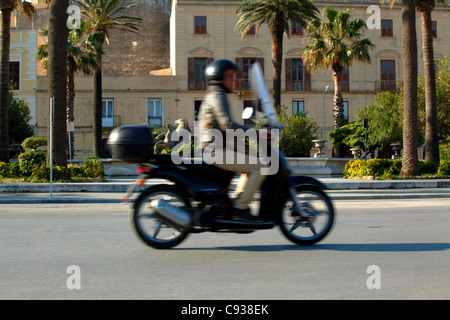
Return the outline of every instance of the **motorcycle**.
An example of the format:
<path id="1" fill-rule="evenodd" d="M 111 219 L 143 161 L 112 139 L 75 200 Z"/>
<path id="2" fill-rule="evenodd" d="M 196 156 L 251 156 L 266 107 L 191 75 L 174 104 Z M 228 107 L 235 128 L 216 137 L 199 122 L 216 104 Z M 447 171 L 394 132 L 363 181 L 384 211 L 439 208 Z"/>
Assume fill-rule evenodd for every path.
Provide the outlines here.
<path id="1" fill-rule="evenodd" d="M 291 175 L 287 162 L 282 153 L 278 152 L 279 161 L 278 172 L 267 176 L 260 190 L 260 197 L 256 201 L 260 206 L 255 210 L 263 222 L 251 222 L 234 220 L 232 216 L 233 205 L 229 194 L 235 173 L 192 159 L 175 164 L 171 154 L 153 154 L 150 149 L 152 144 L 147 145 L 151 139 L 151 129 L 143 125 L 132 125 L 115 128 L 107 141 L 114 157 L 130 162 L 139 163 L 137 170 L 140 174 L 139 179 L 128 190 L 125 199 L 130 199 L 138 186 L 144 186 L 148 179 L 163 179 L 167 182 L 146 187 L 132 203 L 131 223 L 136 234 L 145 244 L 158 249 L 168 249 L 178 245 L 191 234 L 205 232 L 250 233 L 259 230 L 266 230 L 279 226 L 285 237 L 297 245 L 313 245 L 326 237 L 332 228 L 335 217 L 333 205 L 325 191 L 327 187 L 317 179 L 302 175 Z M 262 74 L 256 64 L 253 69 L 253 82 L 258 88 L 259 106 L 269 127 L 280 127 L 263 82 Z M 247 109 L 242 113 L 244 118 L 251 116 L 252 112 Z"/>

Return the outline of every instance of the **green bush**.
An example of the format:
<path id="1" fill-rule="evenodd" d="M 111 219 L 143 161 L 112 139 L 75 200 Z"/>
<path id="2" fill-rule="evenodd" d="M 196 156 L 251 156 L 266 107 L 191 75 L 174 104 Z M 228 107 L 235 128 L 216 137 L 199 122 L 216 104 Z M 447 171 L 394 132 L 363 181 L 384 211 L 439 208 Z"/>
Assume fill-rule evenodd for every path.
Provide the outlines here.
<path id="1" fill-rule="evenodd" d="M 397 159 L 392 162 L 392 164 L 388 170 L 387 174 L 390 176 L 396 176 L 400 174 L 402 167 L 402 159 Z"/>
<path id="2" fill-rule="evenodd" d="M 440 175 L 445 176 L 450 176 L 450 160 L 441 160 L 440 163 L 440 165 L 437 172 L 439 176 Z"/>
<path id="3" fill-rule="evenodd" d="M 436 174 L 438 170 L 438 166 L 434 163 L 430 162 L 426 162 L 423 160 L 419 160 L 419 171 L 421 175 L 425 175 Z"/>
<path id="4" fill-rule="evenodd" d="M 278 110 L 280 121 L 283 126 L 280 134 L 279 149 L 288 157 L 309 157 L 309 152 L 314 145 L 313 140 L 318 139 L 317 133 L 320 127 L 317 124 L 311 117 L 304 113 L 299 113 L 289 116 L 285 113 L 286 107 L 280 106 Z"/>
<path id="5" fill-rule="evenodd" d="M 103 163 L 102 163 L 95 159 L 92 160 L 84 163 L 83 168 L 84 166 L 84 176 L 88 178 L 103 178 L 104 176 L 104 168 Z"/>
<path id="6" fill-rule="evenodd" d="M 47 144 L 47 139 L 44 138 L 34 137 L 35 136 L 27 138 L 22 142 L 22 147 L 30 149 L 35 150 L 39 147 L 48 145 Z"/>
<path id="7" fill-rule="evenodd" d="M 386 178 L 399 175 L 402 167 L 402 159 L 395 160 L 383 159 L 371 159 L 367 161 L 361 160 L 351 160 L 346 164 L 344 172 L 344 177 L 353 177 L 374 176 L 384 178 Z M 439 167 L 432 163 L 427 163 L 423 160 L 419 160 L 419 170 L 421 175 L 432 175 L 437 173 L 438 176 L 446 176 L 450 175 L 450 160 L 441 160 Z"/>
<path id="8" fill-rule="evenodd" d="M 74 178 L 83 178 L 84 176 L 84 165 L 70 165 L 69 163 L 68 168 L 69 172 L 71 177 Z"/>
<path id="9" fill-rule="evenodd" d="M 349 160 L 345 166 L 344 173 L 343 171 L 344 177 L 357 177 L 357 176 L 361 177 L 362 175 L 361 173 L 363 168 L 365 164 L 365 161 L 363 160 Z"/>
<path id="10" fill-rule="evenodd" d="M 9 178 L 10 176 L 10 163 L 0 162 L 0 178 Z"/>
<path id="11" fill-rule="evenodd" d="M 0 162 L 0 178 L 15 178 L 24 177 L 29 181 L 36 182 L 41 181 L 50 180 L 50 167 L 46 166 L 45 161 L 45 155 L 42 161 L 35 160 L 42 155 L 38 152 L 32 151 L 22 159 L 22 163 L 16 162 L 8 163 Z M 81 165 L 68 165 L 67 167 L 53 166 L 53 181 L 90 178 L 104 178 L 104 164 L 96 160 L 92 160 L 86 162 Z M 35 152 L 34 156 L 32 156 L 32 152 Z"/>
<path id="12" fill-rule="evenodd" d="M 28 176 L 32 174 L 35 167 L 39 167 L 40 166 L 46 162 L 46 153 L 47 152 L 30 150 L 23 153 L 19 155 L 19 159 L 20 169 L 23 175 Z"/>

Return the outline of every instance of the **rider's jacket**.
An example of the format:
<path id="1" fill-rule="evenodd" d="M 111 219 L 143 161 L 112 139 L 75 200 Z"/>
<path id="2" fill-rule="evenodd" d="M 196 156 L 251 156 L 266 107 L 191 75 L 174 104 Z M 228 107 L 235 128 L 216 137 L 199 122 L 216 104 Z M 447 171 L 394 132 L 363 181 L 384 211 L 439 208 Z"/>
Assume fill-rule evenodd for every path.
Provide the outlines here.
<path id="1" fill-rule="evenodd" d="M 226 146 L 226 129 L 241 129 L 245 131 L 251 127 L 237 123 L 233 121 L 227 95 L 230 91 L 220 85 L 210 85 L 202 103 L 199 118 L 202 123 L 202 148 L 211 147 L 211 143 L 216 144 L 216 147 Z M 222 141 L 218 141 L 214 142 L 216 136 L 219 130 L 222 134 Z M 217 130 L 209 130 L 211 129 L 219 129 Z"/>

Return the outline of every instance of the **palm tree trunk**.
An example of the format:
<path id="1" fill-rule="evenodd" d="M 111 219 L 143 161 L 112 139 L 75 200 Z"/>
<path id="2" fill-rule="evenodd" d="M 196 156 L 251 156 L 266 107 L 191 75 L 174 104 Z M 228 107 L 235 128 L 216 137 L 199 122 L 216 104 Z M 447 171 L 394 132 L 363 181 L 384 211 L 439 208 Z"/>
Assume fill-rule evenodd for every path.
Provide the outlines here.
<path id="1" fill-rule="evenodd" d="M 66 90 L 67 82 L 67 52 L 68 30 L 66 24 L 68 16 L 66 12 L 69 4 L 69 0 L 51 0 L 50 9 L 48 37 L 48 72 L 49 100 L 54 97 L 53 136 L 53 159 L 47 158 L 48 166 L 52 160 L 58 166 L 67 166 L 66 114 L 67 96 Z M 48 137 L 50 137 L 49 131 L 51 125 L 49 116 Z"/>
<path id="2" fill-rule="evenodd" d="M 436 92 L 435 68 L 433 46 L 432 29 L 431 10 L 426 10 L 421 12 L 422 25 L 423 43 L 424 68 L 425 84 L 426 108 L 425 148 L 425 161 L 435 163 L 438 167 L 440 162 L 439 155 L 438 124 Z"/>
<path id="3" fill-rule="evenodd" d="M 68 122 L 74 122 L 74 110 L 75 88 L 75 77 L 74 66 L 75 62 L 72 57 L 68 62 L 68 66 L 67 89 L 67 111 L 66 113 Z M 68 140 L 70 143 L 71 148 L 69 150 L 70 158 L 74 159 L 74 132 L 68 132 Z"/>
<path id="4" fill-rule="evenodd" d="M 418 118 L 417 95 L 417 48 L 416 27 L 415 4 L 415 0 L 402 0 L 402 40 L 403 62 L 404 100 L 403 123 L 403 156 L 401 176 L 406 177 L 415 176 L 419 174 L 418 159 Z"/>
<path id="5" fill-rule="evenodd" d="M 94 77 L 93 92 L 93 122 L 94 144 L 94 155 L 98 157 L 102 157 L 102 78 L 101 59 L 101 55 L 99 55 L 99 63 L 98 67 L 94 72 L 93 79 Z"/>
<path id="6" fill-rule="evenodd" d="M 284 21 L 284 15 L 278 14 L 274 19 L 270 26 L 271 38 L 272 43 L 271 44 L 272 53 L 273 75 L 274 73 L 273 82 L 273 98 L 275 107 L 281 105 L 281 75 L 282 71 L 283 49 Z"/>
<path id="7" fill-rule="evenodd" d="M 272 33 L 272 54 L 273 72 L 274 76 L 273 81 L 273 98 L 275 107 L 281 105 L 281 83 L 282 61 L 282 57 L 283 51 L 282 47 L 283 37 L 283 32 Z"/>
<path id="8" fill-rule="evenodd" d="M 0 162 L 9 162 L 9 130 L 8 123 L 9 101 L 9 66 L 10 44 L 10 23 L 11 9 L 6 7 L 2 7 L 2 17 L 0 33 L 0 51 L 1 49 L 0 56 L 1 60 L 0 67 L 1 68 L 0 73 Z"/>
<path id="9" fill-rule="evenodd" d="M 341 87 L 341 81 L 342 67 L 336 66 L 331 69 L 333 69 L 333 78 L 335 91 L 334 94 L 334 101 L 333 99 L 334 106 L 333 110 L 334 128 L 336 129 L 341 127 L 344 125 L 343 102 Z M 338 158 L 344 157 L 344 150 L 342 149 L 335 148 L 334 156 Z"/>
<path id="10" fill-rule="evenodd" d="M 342 93 L 341 88 L 341 80 L 342 68 L 340 67 L 334 67 L 333 70 L 333 78 L 335 90 L 333 103 L 334 101 L 334 108 L 333 112 L 334 126 L 335 129 L 342 127 L 344 124 L 343 101 Z"/>

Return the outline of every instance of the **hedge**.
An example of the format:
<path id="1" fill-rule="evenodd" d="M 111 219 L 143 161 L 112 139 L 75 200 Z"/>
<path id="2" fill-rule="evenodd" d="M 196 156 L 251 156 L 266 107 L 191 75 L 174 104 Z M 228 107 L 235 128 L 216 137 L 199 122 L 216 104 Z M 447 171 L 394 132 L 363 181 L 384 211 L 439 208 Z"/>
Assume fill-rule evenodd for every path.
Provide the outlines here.
<path id="1" fill-rule="evenodd" d="M 402 160 L 400 159 L 395 160 L 383 159 L 371 159 L 366 161 L 357 159 L 358 160 L 351 160 L 346 164 L 344 172 L 344 177 L 356 177 L 371 176 L 383 178 L 387 178 L 400 175 L 402 165 Z M 421 175 L 434 175 L 437 173 L 438 176 L 450 176 L 450 160 L 440 160 L 440 166 L 438 167 L 432 163 L 427 163 L 423 160 L 419 160 L 419 171 Z"/>
<path id="2" fill-rule="evenodd" d="M 50 167 L 45 165 L 45 156 L 43 162 L 37 163 L 26 157 L 27 161 L 22 162 L 16 162 L 8 163 L 0 162 L 0 178 L 7 178 L 16 179 L 21 178 L 27 181 L 50 181 Z M 66 180 L 81 179 L 104 178 L 104 167 L 102 163 L 95 159 L 92 160 L 87 161 L 80 165 L 68 165 L 67 167 L 53 166 L 53 181 Z"/>

